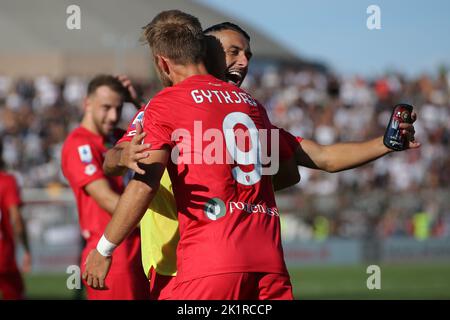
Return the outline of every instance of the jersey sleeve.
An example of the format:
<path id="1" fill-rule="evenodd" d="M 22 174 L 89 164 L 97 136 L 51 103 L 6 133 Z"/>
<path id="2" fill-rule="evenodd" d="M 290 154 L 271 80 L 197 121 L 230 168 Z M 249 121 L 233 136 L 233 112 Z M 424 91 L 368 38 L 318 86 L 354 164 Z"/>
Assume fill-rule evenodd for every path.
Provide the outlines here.
<path id="1" fill-rule="evenodd" d="M 286 145 L 291 151 L 293 154 L 303 139 L 302 137 L 297 136 L 293 136 L 292 134 L 285 130 L 281 128 L 279 128 L 280 132 L 280 139 L 283 139 Z"/>
<path id="2" fill-rule="evenodd" d="M 64 154 L 63 154 L 65 166 L 65 174 L 71 185 L 82 188 L 94 181 L 102 178 L 106 178 L 102 169 L 103 162 L 102 161 L 102 156 L 98 150 L 90 143 L 88 139 L 77 139 L 70 144 L 66 149 Z"/>
<path id="3" fill-rule="evenodd" d="M 171 115 L 172 111 L 170 109 L 169 104 L 162 99 L 155 96 L 147 106 L 144 113 L 144 130 L 147 134 L 144 139 L 144 143 L 148 143 L 151 144 L 150 150 L 158 150 L 167 147 L 171 149 L 175 146 L 175 141 L 172 140 L 172 134 L 174 130 L 174 124 L 173 122 L 175 118 Z"/>
<path id="4" fill-rule="evenodd" d="M 8 182 L 9 186 L 6 190 L 8 190 L 7 191 L 4 196 L 4 203 L 5 205 L 8 209 L 13 206 L 20 206 L 22 203 L 20 195 L 20 193 L 16 180 L 13 176 L 10 176 L 9 179 L 10 181 Z"/>
<path id="5" fill-rule="evenodd" d="M 132 120 L 128 126 L 127 130 L 123 135 L 117 142 L 116 144 L 118 144 L 124 142 L 130 142 L 135 135 L 136 135 L 136 131 L 137 123 L 140 123 L 142 127 L 143 123 L 144 111 L 146 106 L 143 106 L 135 115 Z"/>

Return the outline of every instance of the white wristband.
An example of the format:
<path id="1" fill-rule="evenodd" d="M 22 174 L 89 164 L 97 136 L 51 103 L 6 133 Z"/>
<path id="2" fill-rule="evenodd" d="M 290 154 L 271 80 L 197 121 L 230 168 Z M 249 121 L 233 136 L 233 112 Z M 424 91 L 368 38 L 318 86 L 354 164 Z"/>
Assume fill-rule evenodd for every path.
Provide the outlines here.
<path id="1" fill-rule="evenodd" d="M 111 256 L 114 250 L 114 249 L 118 246 L 106 239 L 105 235 L 102 235 L 102 236 L 98 243 L 96 248 L 97 250 L 102 256 L 107 257 Z"/>

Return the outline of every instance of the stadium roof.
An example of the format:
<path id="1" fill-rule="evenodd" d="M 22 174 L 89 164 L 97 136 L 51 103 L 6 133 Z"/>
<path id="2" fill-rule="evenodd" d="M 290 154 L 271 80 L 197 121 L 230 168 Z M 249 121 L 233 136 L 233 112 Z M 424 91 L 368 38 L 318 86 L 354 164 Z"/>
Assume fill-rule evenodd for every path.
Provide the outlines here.
<path id="1" fill-rule="evenodd" d="M 170 9 L 179 9 L 197 16 L 205 29 L 213 24 L 225 21 L 230 21 L 238 24 L 250 34 L 252 49 L 255 57 L 296 62 L 301 62 L 300 58 L 284 46 L 243 22 L 225 15 L 208 7 L 192 1 L 180 0 L 162 0 L 158 1 L 144 0 L 42 0 L 36 1 L 14 0 L 0 0 L 0 57 L 3 61 L 0 67 L 0 73 L 12 74 L 34 74 L 45 73 L 44 68 L 51 69 L 50 74 L 59 75 L 66 73 L 77 74 L 88 74 L 93 72 L 126 72 L 137 75 L 142 75 L 148 72 L 148 49 L 139 43 L 140 31 L 159 11 Z M 80 5 L 81 12 L 81 30 L 69 30 L 66 26 L 66 21 L 69 16 L 65 9 L 72 4 Z"/>

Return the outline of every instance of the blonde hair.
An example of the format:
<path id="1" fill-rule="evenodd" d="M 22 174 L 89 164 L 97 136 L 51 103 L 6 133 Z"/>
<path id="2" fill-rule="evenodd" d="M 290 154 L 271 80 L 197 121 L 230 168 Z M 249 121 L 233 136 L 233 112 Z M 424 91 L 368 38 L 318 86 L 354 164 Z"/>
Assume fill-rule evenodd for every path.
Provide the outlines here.
<path id="1" fill-rule="evenodd" d="M 143 30 L 142 40 L 149 44 L 154 56 L 159 55 L 164 56 L 172 60 L 178 64 L 183 64 L 198 63 L 204 60 L 205 52 L 205 41 L 200 22 L 196 17 L 178 10 L 170 10 L 159 13 Z"/>

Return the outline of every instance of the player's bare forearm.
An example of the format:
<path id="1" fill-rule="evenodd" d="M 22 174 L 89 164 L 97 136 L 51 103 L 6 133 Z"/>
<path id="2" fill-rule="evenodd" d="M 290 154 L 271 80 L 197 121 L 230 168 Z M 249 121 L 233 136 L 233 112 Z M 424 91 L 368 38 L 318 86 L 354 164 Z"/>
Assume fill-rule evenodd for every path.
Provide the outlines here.
<path id="1" fill-rule="evenodd" d="M 329 172 L 336 172 L 350 169 L 361 166 L 379 158 L 393 151 L 383 144 L 383 137 L 379 137 L 368 141 L 357 143 L 340 143 L 324 147 L 324 151 L 327 158 L 326 161 L 327 167 L 324 169 Z"/>
<path id="2" fill-rule="evenodd" d="M 311 168 L 323 170 L 329 172 L 336 172 L 350 169 L 361 166 L 376 159 L 383 156 L 392 151 L 383 144 L 383 137 L 379 137 L 365 142 L 343 143 L 339 143 L 327 146 L 323 146 L 309 140 L 303 140 L 296 152 L 296 156 L 297 164 Z"/>
<path id="3" fill-rule="evenodd" d="M 296 160 L 298 165 L 304 166 L 315 169 L 320 169 L 329 172 L 337 172 L 358 167 L 377 159 L 393 151 L 393 150 L 385 146 L 383 142 L 383 136 L 365 142 L 347 143 L 341 143 L 325 146 L 320 145 L 310 140 L 304 139 L 299 145 L 295 153 Z M 408 122 L 400 123 L 399 127 L 406 138 L 408 142 L 407 149 L 412 149 L 419 148 L 421 144 L 415 140 L 414 135 L 415 134 L 414 123 L 418 117 L 414 112 L 411 114 L 412 122 Z"/>
<path id="4" fill-rule="evenodd" d="M 111 244 L 115 245 L 119 245 L 136 226 L 141 219 L 159 188 L 160 180 L 166 167 L 169 156 L 169 150 L 155 150 L 149 152 L 151 157 L 144 159 L 141 167 L 144 173 L 143 175 L 136 174 L 133 179 L 127 186 L 119 201 L 112 218 L 105 230 L 104 235 L 99 242 L 98 246 L 90 252 L 85 262 L 86 266 L 82 276 L 88 285 L 94 288 L 105 289 L 105 280 L 112 262 L 110 254 L 104 251 L 106 242 L 106 248 L 110 248 Z"/>
<path id="5" fill-rule="evenodd" d="M 168 159 L 170 153 L 166 150 L 156 150 L 150 151 L 151 156 L 145 159 L 146 163 L 140 165 L 144 175 L 136 174 L 131 182 L 127 186 L 120 199 L 112 218 L 105 231 L 105 237 L 111 242 L 115 244 L 120 244 L 134 227 L 135 228 L 147 209 L 159 188 L 161 178 L 165 169 Z"/>
<path id="6" fill-rule="evenodd" d="M 102 290 L 108 288 L 105 280 L 111 266 L 112 260 L 111 253 L 107 254 L 105 252 L 104 242 L 110 244 L 120 245 L 121 243 L 135 227 L 141 219 L 158 189 L 152 190 L 149 185 L 141 181 L 132 180 L 128 185 L 119 202 L 111 220 L 107 226 L 104 235 L 99 242 L 96 249 L 91 250 L 86 259 L 85 264 L 85 268 L 82 277 L 90 287 Z"/>
<path id="7" fill-rule="evenodd" d="M 128 185 L 125 191 L 122 195 L 111 220 L 105 231 L 105 237 L 111 242 L 115 244 L 120 244 L 126 237 L 137 225 L 143 216 L 157 191 L 159 185 L 156 185 L 152 188 L 144 182 L 136 180 L 132 180 Z"/>
<path id="8" fill-rule="evenodd" d="M 124 147 L 123 144 L 118 144 L 112 148 L 107 151 L 103 165 L 103 169 L 105 174 L 108 176 L 120 176 L 126 173 L 127 168 L 120 163 L 121 155 L 122 151 Z"/>

